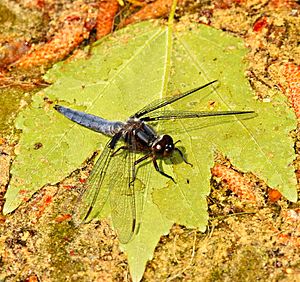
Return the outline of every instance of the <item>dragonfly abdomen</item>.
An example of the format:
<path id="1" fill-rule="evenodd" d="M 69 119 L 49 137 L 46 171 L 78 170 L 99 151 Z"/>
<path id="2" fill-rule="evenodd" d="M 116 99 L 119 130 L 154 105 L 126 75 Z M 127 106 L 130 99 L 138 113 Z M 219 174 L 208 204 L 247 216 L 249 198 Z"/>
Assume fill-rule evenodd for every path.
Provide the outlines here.
<path id="1" fill-rule="evenodd" d="M 69 119 L 76 123 L 94 131 L 110 136 L 112 136 L 119 132 L 123 127 L 124 123 L 116 121 L 109 121 L 100 117 L 90 114 L 68 108 L 63 106 L 57 105 L 53 106 L 58 112 L 62 114 Z"/>

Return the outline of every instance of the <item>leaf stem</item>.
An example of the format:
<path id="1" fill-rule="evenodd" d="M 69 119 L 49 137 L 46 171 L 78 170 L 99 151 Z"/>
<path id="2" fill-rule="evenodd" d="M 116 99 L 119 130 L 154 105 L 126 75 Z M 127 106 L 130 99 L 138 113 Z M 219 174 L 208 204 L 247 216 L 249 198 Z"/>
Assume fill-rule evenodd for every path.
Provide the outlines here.
<path id="1" fill-rule="evenodd" d="M 168 21 L 168 26 L 169 30 L 172 30 L 173 28 L 174 17 L 177 4 L 177 0 L 173 0 L 169 16 Z"/>

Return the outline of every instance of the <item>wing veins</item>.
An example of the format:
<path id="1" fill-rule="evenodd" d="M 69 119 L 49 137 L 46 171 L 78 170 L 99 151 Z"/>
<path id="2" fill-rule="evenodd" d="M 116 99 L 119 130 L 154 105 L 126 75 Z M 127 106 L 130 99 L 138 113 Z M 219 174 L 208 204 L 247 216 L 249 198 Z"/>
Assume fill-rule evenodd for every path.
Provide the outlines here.
<path id="1" fill-rule="evenodd" d="M 135 140 L 131 134 L 129 143 L 130 149 L 122 152 L 123 158 L 123 172 L 116 171 L 114 180 L 112 179 L 110 186 L 117 186 L 113 193 L 116 193 L 110 197 L 110 201 L 112 214 L 112 218 L 114 225 L 118 232 L 120 242 L 124 244 L 128 243 L 131 239 L 135 231 L 136 227 L 137 217 L 135 196 L 135 182 L 131 180 L 133 180 L 133 167 L 136 155 L 134 151 L 135 151 Z M 117 177 L 119 173 L 126 177 Z"/>
<path id="2" fill-rule="evenodd" d="M 198 87 L 180 94 L 173 96 L 161 99 L 156 100 L 146 106 L 130 117 L 132 118 L 139 118 L 148 113 L 171 104 L 181 99 L 210 85 L 218 81 L 216 80 L 214 80 L 210 82 Z"/>
<path id="3" fill-rule="evenodd" d="M 79 197 L 79 201 L 83 204 L 83 198 L 89 199 L 90 196 L 92 199 L 88 205 L 88 206 L 83 209 L 87 212 L 77 211 L 80 215 L 80 219 L 83 221 L 87 221 L 88 218 L 91 213 L 98 198 L 99 194 L 102 190 L 101 190 L 104 179 L 107 174 L 108 168 L 112 158 L 111 156 L 117 143 L 121 136 L 121 134 L 116 134 L 107 142 L 101 154 L 93 168 L 91 173 L 84 188 L 86 188 L 82 192 Z M 108 198 L 110 191 L 108 191 L 106 198 L 103 202 L 100 208 L 100 213 Z"/>
<path id="4" fill-rule="evenodd" d="M 214 111 L 216 112 L 210 111 L 198 111 L 200 112 L 194 111 L 166 111 L 162 112 L 154 113 L 148 116 L 142 117 L 141 120 L 147 122 L 151 121 L 166 120 L 179 119 L 198 118 L 214 116 L 220 116 L 239 115 L 243 115 L 250 114 L 255 114 L 255 112 L 253 111 Z"/>

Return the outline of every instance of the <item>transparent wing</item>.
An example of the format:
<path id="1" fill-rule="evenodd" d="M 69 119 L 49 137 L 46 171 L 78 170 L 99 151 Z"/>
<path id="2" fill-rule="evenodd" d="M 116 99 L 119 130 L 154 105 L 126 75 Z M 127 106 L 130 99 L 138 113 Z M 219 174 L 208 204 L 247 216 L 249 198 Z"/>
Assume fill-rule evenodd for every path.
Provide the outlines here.
<path id="1" fill-rule="evenodd" d="M 160 112 L 156 112 L 152 113 L 148 116 L 145 116 L 140 119 L 147 122 L 150 121 L 166 120 L 179 119 L 193 119 L 198 118 L 222 116 L 243 115 L 248 118 L 252 117 L 255 115 L 254 111 L 164 111 Z"/>
<path id="2" fill-rule="evenodd" d="M 117 231 L 121 243 L 125 243 L 129 242 L 133 235 L 135 231 L 137 221 L 136 214 L 135 187 L 134 182 L 130 182 L 132 181 L 130 170 L 132 159 L 133 153 L 124 150 L 123 152 L 113 157 L 119 159 L 123 163 L 123 167 L 118 170 L 112 167 L 114 176 L 111 181 L 110 186 L 116 188 L 111 190 L 110 201 L 111 214 L 114 227 Z"/>
<path id="3" fill-rule="evenodd" d="M 80 222 L 87 222 L 94 218 L 98 216 L 106 203 L 109 196 L 110 191 L 108 185 L 108 181 L 109 177 L 105 177 L 107 176 L 109 166 L 113 159 L 112 156 L 118 142 L 122 135 L 121 131 L 116 134 L 109 140 L 105 146 L 92 171 L 78 198 L 77 204 L 74 210 L 75 216 L 75 220 L 79 218 Z M 114 166 L 121 166 L 123 165 L 114 161 Z"/>
<path id="4" fill-rule="evenodd" d="M 133 182 L 133 166 L 137 156 L 134 150 L 134 144 L 131 151 L 122 149 L 118 152 L 110 147 L 111 139 L 106 145 L 102 153 L 98 159 L 78 199 L 75 209 L 75 215 L 79 222 L 87 222 L 99 216 L 105 204 L 109 201 L 111 212 L 112 220 L 114 227 L 117 231 L 121 243 L 125 243 L 129 242 L 139 226 L 141 211 L 143 207 L 144 188 L 144 184 L 141 180 L 137 178 Z"/>
<path id="5" fill-rule="evenodd" d="M 125 244 L 129 242 L 137 231 L 140 221 L 141 212 L 143 205 L 144 183 L 137 177 L 133 180 L 133 173 L 134 163 L 137 157 L 135 150 L 134 140 L 131 141 L 131 150 L 124 150 L 113 157 L 118 159 L 117 163 L 121 163 L 124 165 L 118 169 L 113 166 L 110 167 L 111 171 L 110 172 L 113 177 L 110 183 L 110 187 L 116 187 L 112 190 L 111 188 L 110 201 L 111 212 L 113 224 L 118 233 L 120 242 Z"/>
<path id="6" fill-rule="evenodd" d="M 75 214 L 76 218 L 81 222 L 87 222 L 98 216 L 103 208 L 109 196 L 110 192 L 107 185 L 103 184 L 108 171 L 108 168 L 113 159 L 111 156 L 114 150 L 110 147 L 111 139 L 106 145 L 103 151 L 97 161 L 87 181 L 79 195 L 77 203 L 75 209 Z M 113 162 L 116 167 L 121 165 Z"/>
<path id="7" fill-rule="evenodd" d="M 190 133 L 196 130 L 204 130 L 204 129 L 229 123 L 240 122 L 244 120 L 251 119 L 257 116 L 257 114 L 249 111 L 249 113 L 226 115 L 216 115 L 200 116 L 202 117 L 197 119 L 191 118 L 182 119 L 178 118 L 168 118 L 159 120 L 155 120 L 155 115 L 153 121 L 148 122 L 150 125 L 155 126 L 155 124 L 159 124 L 161 129 L 163 133 L 168 134 L 179 135 L 188 132 Z M 160 113 L 156 113 L 160 116 L 164 116 L 165 112 Z M 183 117 L 186 113 L 188 116 L 190 112 L 182 112 Z M 173 115 L 170 111 L 170 115 L 166 114 L 169 117 Z M 181 113 L 179 112 L 179 117 Z"/>
<path id="8" fill-rule="evenodd" d="M 155 100 L 151 103 L 146 106 L 137 112 L 133 115 L 130 117 L 134 117 L 139 118 L 150 112 L 154 111 L 167 105 L 169 105 L 181 99 L 210 85 L 216 82 L 218 80 L 215 80 L 201 86 L 185 92 L 180 94 L 169 97 L 164 98 Z"/>

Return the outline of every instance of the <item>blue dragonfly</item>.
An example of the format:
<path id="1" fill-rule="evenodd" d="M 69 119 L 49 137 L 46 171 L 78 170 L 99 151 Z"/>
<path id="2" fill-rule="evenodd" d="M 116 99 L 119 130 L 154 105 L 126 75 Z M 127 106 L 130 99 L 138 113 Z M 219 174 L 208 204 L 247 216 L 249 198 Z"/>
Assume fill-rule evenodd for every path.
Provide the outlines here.
<path id="1" fill-rule="evenodd" d="M 187 160 L 182 151 L 174 145 L 180 141 L 174 142 L 171 136 L 167 134 L 159 135 L 150 124 L 154 122 L 165 120 L 188 119 L 193 119 L 217 116 L 235 116 L 240 115 L 249 118 L 255 111 L 204 111 L 200 112 L 192 111 L 156 111 L 215 83 L 217 79 L 206 84 L 183 93 L 173 96 L 161 99 L 155 100 L 132 115 L 125 122 L 117 121 L 110 121 L 94 115 L 72 109 L 59 105 L 53 106 L 57 111 L 72 121 L 91 130 L 101 133 L 110 137 L 101 154 L 96 162 L 84 188 L 80 194 L 77 208 L 80 220 L 86 223 L 99 214 L 109 198 L 113 224 L 117 231 L 120 242 L 125 244 L 129 242 L 138 231 L 139 227 L 138 217 L 142 204 L 139 195 L 140 186 L 137 182 L 138 165 L 147 161 L 151 160 L 156 171 L 165 177 L 175 182 L 174 178 L 163 171 L 156 160 L 168 158 L 175 152 L 179 155 L 183 162 L 192 166 Z M 117 145 L 122 142 L 121 146 Z"/>

